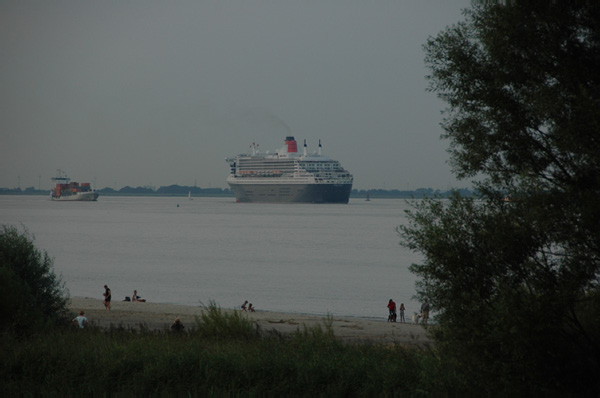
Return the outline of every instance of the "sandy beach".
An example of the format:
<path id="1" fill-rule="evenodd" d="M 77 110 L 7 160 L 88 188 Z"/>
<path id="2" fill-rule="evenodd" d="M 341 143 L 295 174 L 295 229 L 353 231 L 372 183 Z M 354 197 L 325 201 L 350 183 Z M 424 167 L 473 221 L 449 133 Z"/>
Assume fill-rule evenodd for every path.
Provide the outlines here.
<path id="1" fill-rule="evenodd" d="M 195 324 L 195 317 L 202 315 L 202 307 L 146 302 L 135 302 L 113 301 L 109 312 L 105 310 L 102 300 L 93 298 L 72 297 L 69 306 L 74 312 L 84 311 L 90 323 L 101 327 L 120 326 L 137 329 L 142 325 L 152 330 L 164 330 L 169 328 L 175 318 L 179 318 L 184 325 L 191 327 Z M 339 317 L 332 314 L 332 327 L 336 337 L 344 341 L 353 342 L 390 343 L 425 345 L 432 343 L 424 327 L 413 323 L 389 323 L 384 319 L 369 319 L 349 317 Z M 283 333 L 289 333 L 319 324 L 324 325 L 325 317 L 319 315 L 293 314 L 264 311 L 258 311 L 244 314 L 264 331 L 274 330 Z"/>

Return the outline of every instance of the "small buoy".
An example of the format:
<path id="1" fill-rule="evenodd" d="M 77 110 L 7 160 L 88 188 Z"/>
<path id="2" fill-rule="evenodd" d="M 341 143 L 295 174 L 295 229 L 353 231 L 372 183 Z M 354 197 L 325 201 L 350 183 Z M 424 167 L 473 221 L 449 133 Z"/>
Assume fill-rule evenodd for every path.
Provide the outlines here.
<path id="1" fill-rule="evenodd" d="M 179 203 L 178 205 L 177 203 L 177 207 L 180 207 Z"/>

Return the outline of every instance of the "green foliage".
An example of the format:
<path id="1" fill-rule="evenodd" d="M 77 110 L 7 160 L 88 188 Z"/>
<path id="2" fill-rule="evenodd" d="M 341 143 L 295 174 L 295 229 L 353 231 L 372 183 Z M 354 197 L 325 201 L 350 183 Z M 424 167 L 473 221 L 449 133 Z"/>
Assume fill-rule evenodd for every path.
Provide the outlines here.
<path id="1" fill-rule="evenodd" d="M 0 396 L 23 395 L 27 396 L 48 395 L 72 396 L 92 393 L 96 395 L 177 396 L 183 395 L 222 396 L 417 396 L 445 395 L 449 392 L 460 392 L 440 366 L 439 360 L 433 351 L 391 345 L 343 344 L 330 333 L 325 319 L 325 328 L 312 327 L 289 336 L 261 333 L 250 339 L 236 337 L 239 329 L 233 323 L 231 330 L 220 329 L 219 337 L 193 332 L 175 334 L 171 332 L 158 333 L 138 332 L 116 328 L 105 330 L 92 327 L 82 330 L 74 327 L 50 329 L 24 338 L 8 333 L 0 342 L 3 359 L 0 363 Z M 221 319 L 219 326 L 228 323 Z M 212 312 L 213 321 L 218 312 Z"/>
<path id="2" fill-rule="evenodd" d="M 218 307 L 214 301 L 211 301 L 208 306 L 204 306 L 201 317 L 196 317 L 196 325 L 192 332 L 193 333 L 203 338 L 222 339 L 237 339 L 246 340 L 258 338 L 258 330 L 254 328 L 253 324 L 248 318 L 237 311 L 224 312 Z"/>
<path id="3" fill-rule="evenodd" d="M 417 287 L 420 296 L 429 298 L 437 311 L 436 347 L 447 370 L 454 373 L 462 387 L 474 393 L 513 395 L 600 395 L 600 321 L 598 303 L 600 299 L 600 122 L 600 2 L 507 2 L 501 5 L 476 6 L 466 14 L 466 21 L 450 28 L 428 41 L 426 61 L 432 71 L 430 88 L 449 104 L 443 124 L 455 173 L 460 177 L 477 176 L 478 199 L 455 195 L 447 200 L 425 200 L 409 214 L 410 225 L 398 228 L 406 247 L 424 254 L 424 261 L 410 269 L 422 278 Z M 508 192 L 511 201 L 502 200 Z"/>
<path id="4" fill-rule="evenodd" d="M 46 252 L 42 253 L 34 247 L 33 238 L 26 230 L 20 232 L 16 227 L 3 225 L 0 231 L 0 308 L 2 315 L 0 319 L 0 330 L 17 329 L 23 331 L 42 326 L 47 323 L 57 322 L 63 319 L 68 312 L 66 306 L 67 298 L 63 284 L 53 271 L 53 262 Z"/>
<path id="5" fill-rule="evenodd" d="M 501 391 L 519 395 L 525 392 L 579 390 L 594 387 L 598 366 L 595 348 L 600 339 L 597 303 L 599 296 L 596 289 L 572 291 L 570 279 L 561 281 L 559 258 L 543 259 L 534 227 L 512 211 L 497 209 L 472 199 L 457 196 L 450 201 L 423 201 L 412 215 L 412 225 L 401 229 L 408 247 L 425 253 L 425 262 L 411 266 L 411 271 L 423 277 L 416 286 L 421 295 L 430 299 L 438 311 L 436 318 L 439 327 L 433 330 L 438 349 L 448 368 L 457 368 L 465 386 L 478 391 Z"/>

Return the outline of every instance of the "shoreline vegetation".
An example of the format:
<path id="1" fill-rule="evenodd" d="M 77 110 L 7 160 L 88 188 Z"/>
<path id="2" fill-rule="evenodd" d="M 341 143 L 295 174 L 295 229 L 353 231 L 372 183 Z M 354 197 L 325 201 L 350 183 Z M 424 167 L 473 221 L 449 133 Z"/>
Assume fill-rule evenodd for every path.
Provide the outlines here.
<path id="1" fill-rule="evenodd" d="M 173 185 L 169 186 L 163 186 L 157 189 L 153 187 L 133 187 L 127 186 L 117 190 L 108 187 L 96 190 L 102 196 L 129 196 L 184 197 L 190 194 L 195 197 L 234 197 L 233 192 L 227 188 L 203 188 L 192 186 L 186 186 Z M 366 198 L 368 193 L 370 199 L 384 199 L 388 198 L 397 199 L 408 199 L 430 197 L 448 197 L 452 194 L 453 190 L 449 189 L 445 191 L 429 188 L 420 188 L 415 190 L 379 189 L 353 189 L 349 198 Z M 30 195 L 49 196 L 50 189 L 44 190 L 36 189 L 33 187 L 28 187 L 24 189 L 18 188 L 0 188 L 0 195 Z M 475 193 L 468 189 L 455 189 L 460 192 L 462 196 L 473 196 Z"/>
<path id="2" fill-rule="evenodd" d="M 268 312 L 245 313 L 240 310 L 222 310 L 213 303 L 202 307 L 144 302 L 113 302 L 111 310 L 106 312 L 100 299 L 75 297 L 69 300 L 69 308 L 74 312 L 83 310 L 90 323 L 83 329 L 66 319 L 64 325 L 50 326 L 36 332 L 4 333 L 0 343 L 3 359 L 0 363 L 0 389 L 1 396 L 78 395 L 194 396 L 417 396 L 447 395 L 448 391 L 457 391 L 456 381 L 441 366 L 434 349 L 424 337 L 424 327 L 413 324 L 394 324 L 383 321 Z M 185 326 L 184 332 L 168 331 L 176 316 L 180 318 Z"/>

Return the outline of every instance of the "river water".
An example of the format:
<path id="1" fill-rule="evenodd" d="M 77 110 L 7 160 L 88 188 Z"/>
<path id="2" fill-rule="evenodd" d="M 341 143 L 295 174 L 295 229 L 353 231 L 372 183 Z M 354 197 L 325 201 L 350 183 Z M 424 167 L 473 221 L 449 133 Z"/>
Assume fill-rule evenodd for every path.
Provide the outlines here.
<path id="1" fill-rule="evenodd" d="M 54 258 L 54 269 L 62 278 L 71 296 L 102 298 L 104 284 L 112 289 L 113 300 L 122 300 L 136 289 L 141 297 L 154 302 L 196 305 L 214 300 L 221 308 L 235 308 L 248 299 L 259 310 L 373 318 L 387 317 L 387 302 L 391 298 L 406 305 L 408 315 L 418 310 L 419 304 L 413 301 L 415 276 L 408 271 L 409 264 L 420 261 L 420 256 L 400 246 L 395 227 L 406 222 L 404 211 L 411 206 L 404 200 L 377 200 L 351 199 L 350 204 L 270 204 L 238 203 L 232 198 L 133 197 L 100 197 L 97 202 L 52 202 L 45 196 L 0 196 L 0 223 L 26 227 L 35 237 L 35 245 Z"/>

